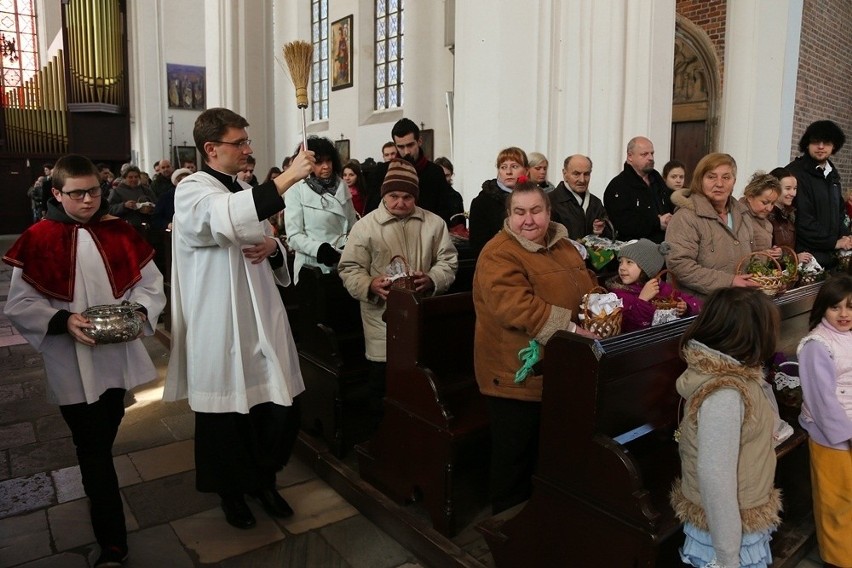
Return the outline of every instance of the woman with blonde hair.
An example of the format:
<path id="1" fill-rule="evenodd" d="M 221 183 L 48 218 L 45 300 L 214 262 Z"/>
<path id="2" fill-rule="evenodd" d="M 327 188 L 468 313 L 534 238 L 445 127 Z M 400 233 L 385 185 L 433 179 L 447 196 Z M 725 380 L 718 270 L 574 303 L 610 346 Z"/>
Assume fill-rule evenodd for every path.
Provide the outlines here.
<path id="1" fill-rule="evenodd" d="M 702 299 L 716 289 L 733 286 L 738 287 L 758 287 L 747 275 L 738 275 L 735 271 L 740 260 L 754 250 L 754 231 L 752 219 L 747 212 L 745 206 L 731 197 L 736 178 L 736 162 L 729 154 L 713 153 L 703 157 L 696 167 L 689 187 L 672 193 L 672 201 L 678 208 L 669 223 L 665 240 L 670 243 L 671 249 L 666 261 L 667 266 L 680 284 L 684 291 Z"/>
<path id="2" fill-rule="evenodd" d="M 529 178 L 546 192 L 549 193 L 555 189 L 555 186 L 547 180 L 547 175 L 549 163 L 547 158 L 541 153 L 537 152 L 533 152 L 528 155 L 529 163 Z"/>
<path id="3" fill-rule="evenodd" d="M 739 200 L 741 204 L 745 206 L 745 212 L 751 217 L 754 231 L 754 249 L 763 252 L 777 259 L 781 257 L 782 252 L 779 246 L 773 246 L 773 226 L 767 217 L 772 213 L 775 203 L 780 196 L 781 190 L 780 182 L 773 176 L 762 171 L 756 171 L 743 191 L 743 195 Z"/>

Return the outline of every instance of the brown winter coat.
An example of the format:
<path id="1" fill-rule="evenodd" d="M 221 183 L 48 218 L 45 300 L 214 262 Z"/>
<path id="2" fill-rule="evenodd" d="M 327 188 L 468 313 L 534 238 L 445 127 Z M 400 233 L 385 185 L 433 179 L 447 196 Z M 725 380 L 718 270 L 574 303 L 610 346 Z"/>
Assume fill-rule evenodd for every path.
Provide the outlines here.
<path id="1" fill-rule="evenodd" d="M 678 208 L 669 222 L 665 238 L 672 248 L 666 259 L 667 267 L 674 275 L 684 291 L 703 299 L 714 290 L 732 285 L 738 262 L 754 250 L 754 231 L 751 218 L 744 210 L 745 206 L 729 197 L 728 208 L 733 214 L 733 232 L 721 220 L 709 201 L 702 195 L 690 193 L 688 189 L 673 192 L 672 201 Z"/>
<path id="2" fill-rule="evenodd" d="M 485 395 L 529 401 L 541 401 L 542 375 L 532 374 L 521 383 L 514 383 L 515 372 L 522 366 L 517 354 L 535 338 L 543 347 L 556 331 L 572 329 L 582 296 L 591 290 L 593 282 L 579 253 L 567 238 L 567 231 L 563 225 L 551 221 L 546 247 L 511 233 L 505 221 L 503 229 L 486 244 L 479 256 L 473 283 L 473 297 L 476 314 L 475 349 L 474 353 L 475 371 L 480 390 Z"/>

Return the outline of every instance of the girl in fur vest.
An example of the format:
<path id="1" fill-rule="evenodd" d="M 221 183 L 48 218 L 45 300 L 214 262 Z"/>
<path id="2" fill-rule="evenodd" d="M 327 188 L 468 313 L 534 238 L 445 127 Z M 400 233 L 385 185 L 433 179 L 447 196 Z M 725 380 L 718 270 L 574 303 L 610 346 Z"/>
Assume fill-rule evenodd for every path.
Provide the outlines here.
<path id="1" fill-rule="evenodd" d="M 685 542 L 680 551 L 681 559 L 688 565 L 703 568 L 767 568 L 771 563 L 770 536 L 779 524 L 780 493 L 773 485 L 776 461 L 772 440 L 775 418 L 773 408 L 762 387 L 764 380 L 762 364 L 775 353 L 779 320 L 778 309 L 765 294 L 749 288 L 723 288 L 711 294 L 697 319 L 686 331 L 681 341 L 681 355 L 689 367 L 677 380 L 676 389 L 684 399 L 683 416 L 679 429 L 679 451 L 682 464 L 682 477 L 675 482 L 670 500 L 677 516 L 684 524 Z"/>
<path id="2" fill-rule="evenodd" d="M 802 339 L 798 348 L 799 370 L 803 394 L 803 403 L 799 422 L 809 435 L 814 513 L 820 554 L 827 567 L 852 567 L 852 494 L 849 489 L 852 485 L 852 332 L 852 276 L 840 275 L 829 279 L 819 291 L 811 312 L 809 323 L 811 332 Z"/>
<path id="3" fill-rule="evenodd" d="M 606 281 L 606 287 L 622 299 L 623 307 L 622 331 L 627 332 L 650 327 L 655 323 L 656 306 L 652 302 L 656 297 L 665 298 L 674 296 L 679 300 L 675 308 L 675 316 L 680 317 L 697 314 L 701 309 L 701 302 L 692 296 L 673 289 L 671 285 L 653 276 L 660 272 L 664 264 L 664 255 L 668 250 L 668 243 L 658 244 L 644 238 L 625 245 L 620 249 L 618 274 Z"/>

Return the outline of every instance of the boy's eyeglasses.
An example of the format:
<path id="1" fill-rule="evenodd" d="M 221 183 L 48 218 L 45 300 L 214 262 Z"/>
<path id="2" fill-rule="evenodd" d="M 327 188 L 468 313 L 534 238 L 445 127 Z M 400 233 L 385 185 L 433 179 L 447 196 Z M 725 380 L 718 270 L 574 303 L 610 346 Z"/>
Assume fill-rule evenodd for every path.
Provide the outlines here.
<path id="1" fill-rule="evenodd" d="M 68 191 L 61 191 L 61 193 L 68 196 L 72 200 L 78 201 L 83 200 L 86 194 L 93 198 L 98 197 L 102 194 L 102 189 L 99 187 L 91 187 L 93 188 Z"/>

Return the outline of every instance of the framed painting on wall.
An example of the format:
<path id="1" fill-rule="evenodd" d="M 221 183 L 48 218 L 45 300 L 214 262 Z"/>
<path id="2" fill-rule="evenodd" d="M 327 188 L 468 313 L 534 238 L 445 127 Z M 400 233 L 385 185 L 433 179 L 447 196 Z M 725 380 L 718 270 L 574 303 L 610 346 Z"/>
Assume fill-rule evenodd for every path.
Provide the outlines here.
<path id="1" fill-rule="evenodd" d="M 353 68 L 352 35 L 353 14 L 331 23 L 331 31 L 330 35 L 331 45 L 331 58 L 332 70 L 331 83 L 332 91 L 347 88 L 353 86 Z"/>
<path id="2" fill-rule="evenodd" d="M 193 161 L 198 169 L 200 163 L 197 154 L 197 149 L 193 146 L 174 146 L 173 167 L 175 169 L 181 168 L 186 161 Z"/>
<path id="3" fill-rule="evenodd" d="M 194 110 L 206 110 L 206 67 L 201 67 L 166 63 L 167 77 L 167 94 L 168 108 Z"/>
<path id="4" fill-rule="evenodd" d="M 341 164 L 344 164 L 350 160 L 350 141 L 347 139 L 341 139 L 334 142 L 335 147 L 340 157 Z"/>

